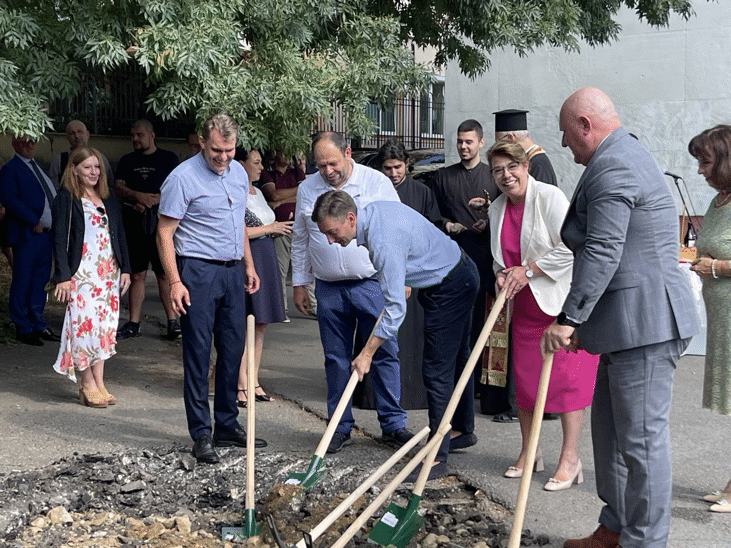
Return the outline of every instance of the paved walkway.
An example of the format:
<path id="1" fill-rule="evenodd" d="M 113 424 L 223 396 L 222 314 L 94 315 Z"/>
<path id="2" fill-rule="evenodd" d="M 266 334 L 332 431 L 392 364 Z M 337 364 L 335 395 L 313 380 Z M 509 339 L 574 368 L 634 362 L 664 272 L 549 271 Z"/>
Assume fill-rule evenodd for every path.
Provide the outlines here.
<path id="1" fill-rule="evenodd" d="M 77 387 L 51 370 L 58 346 L 48 343 L 42 348 L 20 345 L 0 348 L 0 430 L 3 442 L 0 446 L 0 473 L 36 468 L 73 453 L 110 452 L 134 448 L 189 443 L 182 401 L 182 369 L 179 343 L 162 340 L 164 315 L 155 294 L 154 277 L 150 276 L 142 336 L 118 343 L 118 354 L 108 362 L 106 374 L 109 389 L 119 398 L 119 405 L 101 410 L 82 407 L 76 402 Z M 730 476 L 728 444 L 729 419 L 700 408 L 703 367 L 702 357 L 683 357 L 677 371 L 671 424 L 674 461 L 674 493 L 669 548 L 731 548 L 731 515 L 711 514 L 699 496 L 723 486 Z M 272 450 L 312 453 L 324 428 L 325 388 L 322 353 L 316 322 L 292 312 L 292 322 L 268 327 L 260 381 L 278 401 L 257 406 L 258 434 L 268 439 Z M 557 463 L 561 434 L 559 421 L 543 422 L 541 445 L 546 459 L 546 472 L 534 475 L 524 527 L 550 535 L 552 546 L 560 547 L 563 538 L 586 535 L 594 529 L 601 504 L 596 495 L 588 422 L 584 426 L 580 441 L 585 483 L 554 494 L 541 490 Z M 477 446 L 450 456 L 451 470 L 502 504 L 513 508 L 519 482 L 501 477 L 515 457 L 521 444 L 518 424 L 494 424 L 488 416 L 478 415 L 476 420 Z M 366 436 L 381 436 L 374 411 L 355 410 L 356 424 L 367 435 L 356 439 L 356 444 L 374 443 Z M 427 423 L 426 411 L 410 411 L 409 426 L 414 431 Z M 63 310 L 51 308 L 48 315 L 52 328 L 60 330 Z"/>

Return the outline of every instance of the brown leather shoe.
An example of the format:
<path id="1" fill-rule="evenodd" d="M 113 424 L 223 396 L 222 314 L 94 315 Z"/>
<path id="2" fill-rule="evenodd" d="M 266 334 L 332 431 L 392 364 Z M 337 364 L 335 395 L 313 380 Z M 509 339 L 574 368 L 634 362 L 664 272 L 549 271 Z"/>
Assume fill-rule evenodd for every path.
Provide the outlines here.
<path id="1" fill-rule="evenodd" d="M 604 526 L 600 525 L 594 533 L 588 537 L 581 539 L 570 539 L 565 541 L 562 548 L 618 548 L 619 534 Z"/>

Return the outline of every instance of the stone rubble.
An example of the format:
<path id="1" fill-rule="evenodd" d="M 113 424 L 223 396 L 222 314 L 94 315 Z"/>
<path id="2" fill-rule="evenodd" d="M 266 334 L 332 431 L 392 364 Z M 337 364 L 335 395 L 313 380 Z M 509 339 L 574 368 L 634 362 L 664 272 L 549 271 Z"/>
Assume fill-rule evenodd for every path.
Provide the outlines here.
<path id="1" fill-rule="evenodd" d="M 305 470 L 308 461 L 295 454 L 257 453 L 256 488 L 257 498 L 256 513 L 261 535 L 246 540 L 222 541 L 222 527 L 241 527 L 244 512 L 245 462 L 243 451 L 221 449 L 221 463 L 215 466 L 197 465 L 188 447 L 167 447 L 128 452 L 120 455 L 75 455 L 35 471 L 0 475 L 0 539 L 0 548 L 139 548 L 148 546 L 162 548 L 276 548 L 261 512 L 271 512 L 285 541 L 294 544 L 302 538 L 301 530 L 309 530 L 317 524 L 376 468 L 383 455 L 373 450 L 355 465 L 342 463 L 337 457 L 326 460 L 327 471 L 322 480 L 310 490 L 291 489 L 282 482 L 292 470 Z M 506 522 L 511 513 L 452 476 L 428 484 L 421 507 L 427 521 L 409 544 L 409 548 L 504 548 L 511 530 Z M 315 542 L 315 546 L 330 546 L 381 489 L 374 486 L 328 532 Z M 349 547 L 375 546 L 366 540 L 380 512 L 349 543 Z M 550 544 L 547 537 L 524 530 L 521 544 L 525 546 L 544 546 Z M 389 502 L 405 507 L 411 494 L 409 486 L 400 486 Z"/>

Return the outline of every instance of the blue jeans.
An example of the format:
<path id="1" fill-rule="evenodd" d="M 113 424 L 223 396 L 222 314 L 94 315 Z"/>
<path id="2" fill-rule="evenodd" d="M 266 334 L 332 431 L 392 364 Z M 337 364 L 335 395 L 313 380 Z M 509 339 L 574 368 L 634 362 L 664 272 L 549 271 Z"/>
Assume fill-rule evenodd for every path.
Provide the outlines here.
<path id="1" fill-rule="evenodd" d="M 181 327 L 184 374 L 184 401 L 189 432 L 193 441 L 204 435 L 210 435 L 212 430 L 208 394 L 208 378 L 211 342 L 215 344 L 217 353 L 214 402 L 214 418 L 217 429 L 230 430 L 236 429 L 238 412 L 236 396 L 239 368 L 244 349 L 246 321 L 245 292 L 245 276 L 240 261 L 231 266 L 216 265 L 193 258 L 178 257 L 178 267 L 181 280 L 189 292 L 191 304 L 180 318 Z"/>
<path id="2" fill-rule="evenodd" d="M 353 346 L 356 333 L 361 341 L 367 339 L 385 303 L 379 283 L 374 279 L 328 282 L 317 279 L 315 293 L 318 304 L 317 313 L 323 350 L 325 355 L 325 368 L 328 392 L 327 401 L 329 417 L 333 413 L 351 376 L 351 362 L 353 358 Z M 370 370 L 375 398 L 375 405 L 381 427 L 384 432 L 392 432 L 405 428 L 407 415 L 400 405 L 400 370 L 397 356 L 398 346 L 395 337 L 385 341 L 374 355 Z M 350 401 L 336 429 L 338 433 L 349 435 L 354 423 Z"/>
<path id="3" fill-rule="evenodd" d="M 461 261 L 440 284 L 419 290 L 418 299 L 424 310 L 424 344 L 422 373 L 427 392 L 429 424 L 432 435 L 436 432 L 443 417 L 457 381 L 465 366 L 470 354 L 471 313 L 480 283 L 478 272 L 474 262 L 463 253 Z M 471 375 L 458 404 L 451 422 L 452 429 L 464 433 L 472 433 L 474 429 L 474 375 Z M 435 459 L 440 462 L 446 462 L 449 450 L 449 434 L 446 434 Z"/>

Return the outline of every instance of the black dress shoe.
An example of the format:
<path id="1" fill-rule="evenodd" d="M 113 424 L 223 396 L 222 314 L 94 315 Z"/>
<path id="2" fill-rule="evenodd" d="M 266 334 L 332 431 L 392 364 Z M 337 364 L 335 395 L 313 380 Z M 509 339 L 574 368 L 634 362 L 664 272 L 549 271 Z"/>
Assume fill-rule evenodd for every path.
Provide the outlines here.
<path id="1" fill-rule="evenodd" d="M 31 333 L 17 334 L 16 339 L 21 343 L 33 346 L 44 346 L 44 344 L 40 337 L 39 332 L 35 332 Z"/>
<path id="2" fill-rule="evenodd" d="M 193 454 L 197 461 L 205 463 L 214 464 L 219 463 L 219 458 L 214 448 L 211 440 L 211 436 L 207 435 L 204 435 L 195 440 L 193 450 Z"/>
<path id="3" fill-rule="evenodd" d="M 493 422 L 502 423 L 508 423 L 519 422 L 517 415 L 511 410 L 501 413 L 494 416 L 492 420 Z"/>
<path id="4" fill-rule="evenodd" d="M 228 447 L 233 446 L 242 447 L 246 447 L 247 434 L 243 428 L 238 424 L 234 430 L 224 430 L 217 427 L 214 432 L 213 437 L 213 442 L 216 447 Z M 261 448 L 265 447 L 269 444 L 264 440 L 259 438 L 255 438 L 255 448 Z"/>
<path id="5" fill-rule="evenodd" d="M 464 433 L 450 439 L 449 452 L 467 448 L 476 445 L 478 440 L 477 436 L 473 433 Z"/>
<path id="6" fill-rule="evenodd" d="M 38 332 L 40 339 L 51 342 L 59 342 L 61 339 L 61 337 L 52 332 L 49 328 L 46 328 L 42 331 Z"/>
<path id="7" fill-rule="evenodd" d="M 428 481 L 447 476 L 449 472 L 448 465 L 446 462 L 438 462 L 431 467 L 426 481 Z M 422 464 L 420 464 L 405 478 L 404 483 L 415 483 L 421 472 L 422 468 Z"/>

